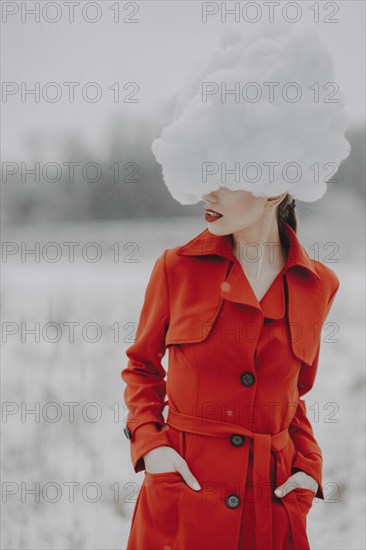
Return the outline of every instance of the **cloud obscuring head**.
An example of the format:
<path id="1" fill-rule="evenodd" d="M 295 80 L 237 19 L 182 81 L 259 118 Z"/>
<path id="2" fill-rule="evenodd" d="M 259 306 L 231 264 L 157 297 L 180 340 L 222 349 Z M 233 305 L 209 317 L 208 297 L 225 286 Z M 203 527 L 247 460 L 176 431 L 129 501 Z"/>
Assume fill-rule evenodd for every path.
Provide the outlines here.
<path id="1" fill-rule="evenodd" d="M 350 153 L 350 145 L 344 136 L 350 120 L 342 92 L 337 86 L 332 57 L 315 30 L 304 27 L 268 23 L 256 26 L 250 32 L 227 30 L 222 34 L 219 46 L 204 60 L 197 64 L 177 96 L 173 121 L 162 130 L 160 137 L 153 141 L 151 149 L 162 168 L 164 182 L 174 198 L 182 204 L 194 204 L 200 201 L 203 194 L 224 187 L 234 190 L 244 189 L 256 196 L 272 196 L 288 191 L 297 199 L 310 202 L 320 199 L 327 190 L 326 183 L 335 172 L 338 166 Z"/>

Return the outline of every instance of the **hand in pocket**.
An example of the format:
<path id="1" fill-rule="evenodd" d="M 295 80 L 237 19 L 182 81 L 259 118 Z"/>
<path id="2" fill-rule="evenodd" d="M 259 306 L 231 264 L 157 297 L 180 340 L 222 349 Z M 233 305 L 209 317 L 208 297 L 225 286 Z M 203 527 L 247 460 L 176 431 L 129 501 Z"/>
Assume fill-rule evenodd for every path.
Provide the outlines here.
<path id="1" fill-rule="evenodd" d="M 197 491 L 201 489 L 201 488 L 197 480 L 190 470 L 186 461 L 177 451 L 168 445 L 164 445 L 151 450 L 143 456 L 144 460 L 146 473 L 154 474 L 178 472 L 189 487 Z"/>
<path id="2" fill-rule="evenodd" d="M 275 495 L 278 497 L 283 497 L 291 491 L 295 489 L 303 489 L 314 492 L 314 497 L 317 492 L 318 488 L 318 484 L 316 480 L 311 476 L 302 471 L 298 471 L 292 475 L 280 486 L 275 489 Z"/>

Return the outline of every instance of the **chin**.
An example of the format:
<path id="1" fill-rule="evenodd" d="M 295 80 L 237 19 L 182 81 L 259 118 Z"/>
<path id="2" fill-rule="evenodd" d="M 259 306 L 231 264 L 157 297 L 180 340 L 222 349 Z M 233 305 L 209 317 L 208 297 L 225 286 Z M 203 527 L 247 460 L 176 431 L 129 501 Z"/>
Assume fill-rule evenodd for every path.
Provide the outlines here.
<path id="1" fill-rule="evenodd" d="M 224 228 L 226 227 L 213 227 L 213 225 L 212 223 L 208 223 L 207 226 L 208 231 L 212 234 L 214 235 L 221 236 L 227 235 L 231 233 L 233 232 L 229 229 Z"/>

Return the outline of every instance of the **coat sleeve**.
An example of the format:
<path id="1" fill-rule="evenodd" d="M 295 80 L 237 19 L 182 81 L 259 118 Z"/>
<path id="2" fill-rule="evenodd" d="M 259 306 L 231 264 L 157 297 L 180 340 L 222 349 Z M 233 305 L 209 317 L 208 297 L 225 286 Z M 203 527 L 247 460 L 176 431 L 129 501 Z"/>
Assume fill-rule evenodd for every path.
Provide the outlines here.
<path id="1" fill-rule="evenodd" d="M 312 365 L 310 366 L 303 363 L 300 370 L 298 382 L 299 397 L 300 397 L 295 415 L 290 425 L 289 429 L 296 451 L 295 457 L 292 466 L 292 474 L 300 470 L 313 477 L 318 482 L 318 489 L 315 496 L 323 500 L 325 500 L 322 483 L 323 460 L 321 450 L 314 436 L 313 429 L 307 416 L 306 403 L 301 397 L 305 394 L 313 387 L 317 371 L 320 352 L 320 343 Z M 334 273 L 335 281 L 335 287 L 328 301 L 324 319 L 324 323 L 327 318 L 337 292 L 339 288 L 339 281 Z"/>
<path id="2" fill-rule="evenodd" d="M 129 412 L 126 421 L 126 427 L 129 432 L 131 458 L 135 473 L 145 469 L 143 455 L 155 448 L 165 445 L 170 445 L 168 435 L 165 429 L 165 421 L 162 412 L 165 405 L 166 385 L 165 378 L 166 372 L 161 363 L 161 359 L 166 354 L 165 337 L 169 322 L 169 295 L 165 265 L 166 251 L 156 260 L 145 293 L 144 301 L 138 324 L 135 342 L 125 351 L 128 358 L 127 367 L 122 370 L 121 376 L 126 384 L 124 392 L 124 399 Z"/>

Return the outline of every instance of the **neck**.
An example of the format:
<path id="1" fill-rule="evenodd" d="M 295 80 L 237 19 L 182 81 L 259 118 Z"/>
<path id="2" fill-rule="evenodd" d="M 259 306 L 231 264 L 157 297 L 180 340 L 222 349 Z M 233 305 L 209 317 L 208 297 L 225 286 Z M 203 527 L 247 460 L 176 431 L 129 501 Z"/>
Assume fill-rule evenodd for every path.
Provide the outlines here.
<path id="1" fill-rule="evenodd" d="M 232 241 L 233 253 L 240 263 L 248 277 L 255 279 L 270 277 L 279 272 L 285 264 L 287 255 L 281 240 L 276 217 L 272 216 L 270 220 L 264 219 L 252 226 L 232 233 Z"/>

